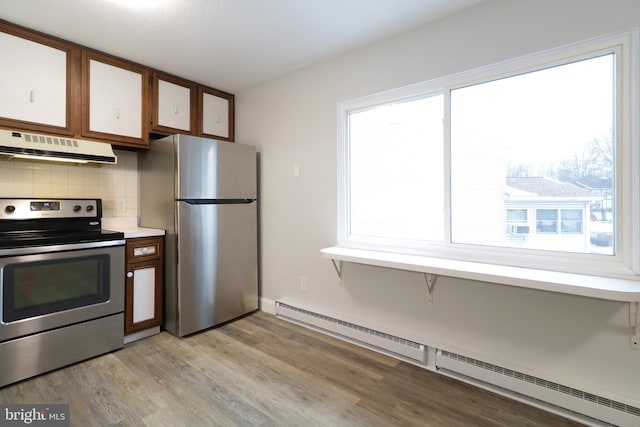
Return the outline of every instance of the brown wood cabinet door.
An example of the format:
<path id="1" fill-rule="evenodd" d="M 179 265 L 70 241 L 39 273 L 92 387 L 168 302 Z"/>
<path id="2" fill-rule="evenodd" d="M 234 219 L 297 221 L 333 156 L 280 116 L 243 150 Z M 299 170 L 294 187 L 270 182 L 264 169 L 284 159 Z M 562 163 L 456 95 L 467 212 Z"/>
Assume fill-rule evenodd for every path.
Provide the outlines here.
<path id="1" fill-rule="evenodd" d="M 235 123 L 234 104 L 234 95 L 214 89 L 202 86 L 199 86 L 198 95 L 198 112 L 199 116 L 198 127 L 198 135 L 200 136 L 234 142 L 234 127 Z"/>
<path id="2" fill-rule="evenodd" d="M 153 71 L 152 82 L 151 112 L 152 110 L 151 127 L 151 131 L 166 134 L 174 134 L 178 133 L 195 135 L 196 131 L 197 113 L 197 84 L 181 78 Z"/>
<path id="3" fill-rule="evenodd" d="M 93 51 L 82 49 L 82 135 L 86 137 L 103 140 L 126 147 L 149 148 L 149 117 L 148 110 L 149 78 L 150 72 L 146 67 Z"/>
<path id="4" fill-rule="evenodd" d="M 162 318 L 162 272 L 163 264 L 161 260 L 132 264 L 127 264 L 127 273 L 125 295 L 125 325 L 124 334 L 127 335 L 160 325 Z M 137 298 L 143 298 L 145 301 L 137 301 Z"/>
<path id="5" fill-rule="evenodd" d="M 125 311 L 124 335 L 128 335 L 160 325 L 162 320 L 163 290 L 163 238 L 147 238 L 128 239 L 126 247 Z"/>
<path id="6" fill-rule="evenodd" d="M 67 135 L 74 135 L 79 129 L 78 121 L 79 115 L 80 48 L 74 45 L 52 37 L 1 21 L 0 22 L 0 49 L 5 57 L 5 66 L 0 69 L 0 127 L 12 129 L 23 129 L 37 132 Z"/>

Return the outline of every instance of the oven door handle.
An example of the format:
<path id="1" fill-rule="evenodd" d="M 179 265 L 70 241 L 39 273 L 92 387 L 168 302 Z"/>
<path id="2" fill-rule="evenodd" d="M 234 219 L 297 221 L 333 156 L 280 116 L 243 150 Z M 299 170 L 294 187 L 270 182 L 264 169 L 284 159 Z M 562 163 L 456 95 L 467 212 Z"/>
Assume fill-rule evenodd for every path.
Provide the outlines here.
<path id="1" fill-rule="evenodd" d="M 31 247 L 12 248 L 0 249 L 0 257 L 46 253 L 77 250 L 100 248 L 118 246 L 124 246 L 126 242 L 123 238 L 118 240 L 99 241 L 54 245 L 43 245 Z"/>

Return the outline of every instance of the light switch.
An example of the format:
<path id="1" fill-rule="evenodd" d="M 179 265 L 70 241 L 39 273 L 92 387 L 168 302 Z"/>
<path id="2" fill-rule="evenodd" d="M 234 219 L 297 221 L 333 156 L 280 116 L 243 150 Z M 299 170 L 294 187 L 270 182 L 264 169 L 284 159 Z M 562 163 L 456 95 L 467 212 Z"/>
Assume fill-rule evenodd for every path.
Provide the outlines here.
<path id="1" fill-rule="evenodd" d="M 298 163 L 294 163 L 293 166 L 293 177 L 296 178 L 300 176 L 300 164 Z"/>

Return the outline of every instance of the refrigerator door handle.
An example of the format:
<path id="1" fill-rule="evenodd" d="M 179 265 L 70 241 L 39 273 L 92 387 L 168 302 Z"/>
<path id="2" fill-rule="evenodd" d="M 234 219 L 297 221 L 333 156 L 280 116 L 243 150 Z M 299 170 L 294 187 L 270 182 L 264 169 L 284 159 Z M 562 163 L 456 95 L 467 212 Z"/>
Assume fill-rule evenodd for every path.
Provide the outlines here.
<path id="1" fill-rule="evenodd" d="M 177 202 L 183 202 L 192 205 L 197 205 L 218 204 L 248 204 L 252 203 L 256 201 L 256 199 L 176 199 Z"/>

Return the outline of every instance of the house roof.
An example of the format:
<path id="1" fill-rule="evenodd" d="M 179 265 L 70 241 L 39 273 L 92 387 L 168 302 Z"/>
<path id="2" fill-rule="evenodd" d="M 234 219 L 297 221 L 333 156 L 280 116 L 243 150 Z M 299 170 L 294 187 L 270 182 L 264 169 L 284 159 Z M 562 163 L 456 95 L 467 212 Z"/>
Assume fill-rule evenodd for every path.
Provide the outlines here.
<path id="1" fill-rule="evenodd" d="M 571 197 L 592 197 L 593 195 L 589 190 L 582 188 L 570 183 L 560 181 L 546 177 L 507 177 L 507 188 L 505 191 L 511 196 L 524 196 L 551 197 L 560 197 L 564 198 Z"/>

